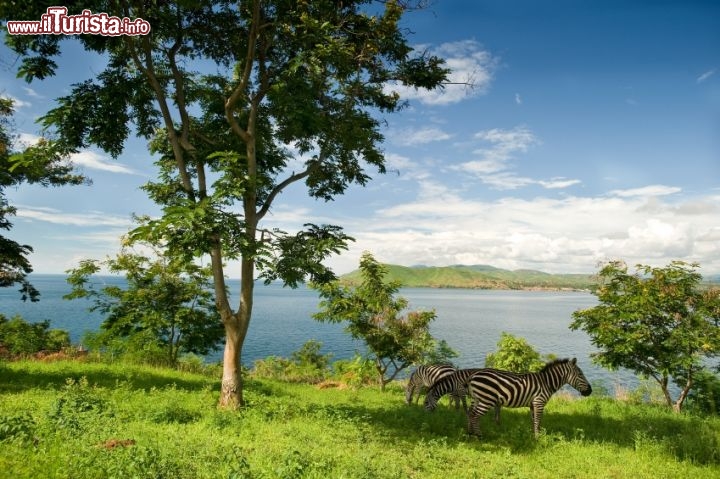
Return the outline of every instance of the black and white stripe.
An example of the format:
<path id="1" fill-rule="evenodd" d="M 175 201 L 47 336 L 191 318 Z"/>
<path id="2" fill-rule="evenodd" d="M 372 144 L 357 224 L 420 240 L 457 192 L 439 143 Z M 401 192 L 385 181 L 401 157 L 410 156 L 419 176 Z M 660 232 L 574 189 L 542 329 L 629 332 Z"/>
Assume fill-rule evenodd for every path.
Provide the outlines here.
<path id="1" fill-rule="evenodd" d="M 485 414 L 490 408 L 502 406 L 515 408 L 520 407 L 530 407 L 535 437 L 539 435 L 540 422 L 545 405 L 553 394 L 565 384 L 569 384 L 577 390 L 584 396 L 591 394 L 592 388 L 582 371 L 577 365 L 577 360 L 573 358 L 553 361 L 545 365 L 541 371 L 534 373 L 516 373 L 493 369 L 482 369 L 473 374 L 468 381 L 468 390 L 473 402 L 468 415 L 468 434 L 479 434 L 478 421 L 479 417 Z"/>
<path id="2" fill-rule="evenodd" d="M 456 368 L 449 364 L 439 364 L 437 365 L 422 365 L 417 367 L 410 377 L 406 386 L 405 395 L 405 400 L 407 404 L 411 404 L 416 391 L 418 393 L 417 398 L 419 398 L 422 388 L 429 388 L 444 377 L 455 373 Z M 454 398 L 458 407 L 459 407 L 459 398 Z"/>
<path id="3" fill-rule="evenodd" d="M 467 412 L 466 396 L 468 391 L 467 384 L 470 378 L 475 374 L 485 369 L 471 368 L 469 369 L 460 369 L 450 374 L 443 377 L 434 383 L 426 395 L 424 406 L 427 411 L 433 411 L 437 406 L 439 399 L 448 393 L 461 398 L 464 410 Z M 495 421 L 499 423 L 499 407 L 497 407 L 495 414 Z"/>

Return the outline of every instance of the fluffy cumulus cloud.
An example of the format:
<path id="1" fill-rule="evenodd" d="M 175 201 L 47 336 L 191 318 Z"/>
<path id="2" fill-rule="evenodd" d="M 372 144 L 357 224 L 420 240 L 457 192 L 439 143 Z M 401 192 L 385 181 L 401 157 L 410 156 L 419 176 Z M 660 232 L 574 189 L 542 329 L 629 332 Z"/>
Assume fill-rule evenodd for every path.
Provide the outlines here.
<path id="1" fill-rule="evenodd" d="M 593 273 L 600 262 L 621 259 L 629 263 L 664 265 L 675 259 L 700 262 L 704 272 L 720 273 L 720 229 L 717 225 L 717 206 L 720 197 L 709 196 L 701 199 L 659 199 L 651 195 L 578 197 L 525 199 L 508 197 L 492 201 L 467 200 L 432 183 L 415 201 L 377 210 L 371 219 L 344 226 L 358 240 L 336 265 L 342 272 L 357 268 L 357 258 L 363 250 L 372 251 L 380 261 L 406 265 L 489 264 L 510 269 L 535 268 L 550 272 Z M 647 203 L 653 203 L 652 212 L 648 212 Z M 653 193 L 656 188 L 647 188 L 647 192 Z M 694 203 L 694 208 L 685 208 L 690 203 Z"/>
<path id="2" fill-rule="evenodd" d="M 419 46 L 415 49 L 420 53 L 425 52 L 445 59 L 446 65 L 451 71 L 449 75 L 447 84 L 442 88 L 434 90 L 419 89 L 405 86 L 397 83 L 389 83 L 385 88 L 386 92 L 394 91 L 400 94 L 401 98 L 408 100 L 416 100 L 424 104 L 433 105 L 443 105 L 457 103 L 471 97 L 483 94 L 488 91 L 498 64 L 498 59 L 474 40 L 466 40 L 457 42 L 445 43 L 435 47 Z"/>

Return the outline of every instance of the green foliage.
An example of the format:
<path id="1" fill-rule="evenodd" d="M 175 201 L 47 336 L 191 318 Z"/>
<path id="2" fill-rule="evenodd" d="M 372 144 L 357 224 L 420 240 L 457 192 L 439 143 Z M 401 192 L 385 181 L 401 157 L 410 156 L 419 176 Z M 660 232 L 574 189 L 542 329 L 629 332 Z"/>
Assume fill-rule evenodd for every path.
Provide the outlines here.
<path id="1" fill-rule="evenodd" d="M 597 293 L 600 305 L 573 313 L 572 329 L 582 329 L 590 335 L 593 343 L 600 351 L 594 355 L 594 361 L 611 369 L 623 367 L 657 381 L 664 393 L 667 404 L 679 411 L 693 384 L 694 376 L 703 369 L 703 359 L 720 354 L 720 293 L 699 288 L 702 277 L 696 270 L 698 265 L 675 261 L 663 268 L 638 265 L 636 274 L 629 274 L 624 263 L 616 261 L 605 265 L 599 273 L 601 285 Z M 673 401 L 668 387 L 671 380 L 680 386 L 681 391 L 677 399 Z"/>
<path id="2" fill-rule="evenodd" d="M 91 309 L 107 314 L 99 333 L 87 338 L 89 345 L 100 347 L 114 356 L 123 356 L 158 364 L 176 364 L 180 354 L 187 353 L 206 354 L 216 348 L 224 332 L 211 290 L 209 268 L 204 268 L 169 255 L 166 250 L 151 244 L 143 244 L 154 253 L 150 258 L 130 250 L 127 244 L 115 258 L 109 258 L 102 262 L 91 260 L 82 261 L 76 269 L 70 271 L 67 280 L 72 289 L 65 299 L 90 298 L 94 304 Z M 92 279 L 103 266 L 111 272 L 124 274 L 127 282 L 127 288 L 111 285 L 106 285 L 98 289 Z"/>
<path id="3" fill-rule="evenodd" d="M 320 354 L 322 343 L 315 340 L 309 340 L 298 350 L 292 353 L 290 359 L 275 356 L 271 356 L 254 362 L 252 373 L 254 377 L 272 378 L 286 381 L 310 383 L 317 383 L 327 378 L 330 374 L 329 366 L 332 354 Z"/>
<path id="4" fill-rule="evenodd" d="M 718 375 L 706 370 L 698 372 L 694 377 L 694 386 L 688 397 L 689 406 L 692 410 L 696 410 L 706 414 L 716 415 L 720 414 L 720 378 Z"/>
<path id="5" fill-rule="evenodd" d="M 360 264 L 363 280 L 355 289 L 336 282 L 313 286 L 319 291 L 321 299 L 320 311 L 314 315 L 314 319 L 325 322 L 347 322 L 346 330 L 353 338 L 364 341 L 375 363 L 381 388 L 396 377 L 398 373 L 413 364 L 424 364 L 430 362 L 446 362 L 449 355 L 456 355 L 444 342 L 438 343 L 429 332 L 429 324 L 436 318 L 435 311 L 412 311 L 402 314 L 408 304 L 406 298 L 396 297 L 400 285 L 395 282 L 385 282 L 386 269 L 367 252 L 361 256 Z"/>
<path id="6" fill-rule="evenodd" d="M 371 384 L 376 382 L 376 377 L 377 373 L 374 362 L 366 357 L 356 353 L 352 359 L 338 360 L 332 363 L 332 368 L 334 377 L 346 384 L 354 387 L 358 387 Z"/>
<path id="7" fill-rule="evenodd" d="M 55 428 L 65 430 L 71 434 L 81 433 L 91 427 L 99 414 L 105 413 L 107 409 L 107 402 L 89 383 L 85 376 L 77 380 L 68 378 L 62 392 L 53 403 L 48 413 L 48 417 Z"/>
<path id="8" fill-rule="evenodd" d="M 497 344 L 497 351 L 492 353 L 488 353 L 486 357 L 485 366 L 488 367 L 521 373 L 528 372 L 536 372 L 542 369 L 546 362 L 553 358 L 547 355 L 544 361 L 541 355 L 523 338 L 514 336 L 506 332 L 502 332 L 501 337 Z"/>
<path id="9" fill-rule="evenodd" d="M 23 442 L 29 442 L 33 437 L 36 426 L 35 422 L 29 412 L 25 412 L 17 415 L 0 415 L 0 443 L 6 441 L 17 440 Z"/>
<path id="10" fill-rule="evenodd" d="M 291 359 L 300 366 L 306 366 L 314 368 L 318 370 L 324 370 L 328 368 L 333 353 L 323 355 L 319 353 L 322 347 L 322 342 L 314 340 L 309 340 L 298 350 L 291 354 Z"/>
<path id="11" fill-rule="evenodd" d="M 51 322 L 45 321 L 34 323 L 27 323 L 20 315 L 9 319 L 0 313 L 0 350 L 4 349 L 13 356 L 28 356 L 41 351 L 56 352 L 71 345 L 68 331 L 49 328 Z"/>

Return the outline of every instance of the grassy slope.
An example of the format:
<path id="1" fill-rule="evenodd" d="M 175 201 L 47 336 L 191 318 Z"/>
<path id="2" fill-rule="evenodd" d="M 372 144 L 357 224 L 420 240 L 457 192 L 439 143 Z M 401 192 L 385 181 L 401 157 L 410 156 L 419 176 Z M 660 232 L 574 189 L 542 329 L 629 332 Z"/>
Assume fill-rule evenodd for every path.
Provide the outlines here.
<path id="1" fill-rule="evenodd" d="M 531 270 L 523 270 L 511 271 L 485 266 L 409 267 L 395 265 L 385 265 L 388 270 L 388 280 L 398 281 L 405 287 L 440 287 L 494 289 L 526 289 L 533 288 L 556 289 L 589 289 L 595 287 L 595 281 L 591 275 L 575 274 L 552 274 Z M 352 284 L 360 282 L 360 274 L 357 270 L 341 277 L 345 281 Z"/>
<path id="2" fill-rule="evenodd" d="M 405 406 L 399 387 L 383 393 L 371 388 L 336 390 L 262 380 L 247 381 L 246 398 L 250 407 L 240 412 L 216 411 L 218 381 L 206 377 L 144 367 L 63 362 L 49 364 L 22 362 L 0 365 L 0 438 L 18 415 L 27 414 L 33 419 L 21 429 L 30 434 L 23 441 L 21 432 L 0 443 L 0 478 L 104 478 L 108 477 L 191 478 L 255 477 L 260 478 L 471 478 L 475 477 L 558 478 L 633 478 L 720 477 L 720 419 L 678 415 L 650 406 L 635 406 L 596 396 L 579 400 L 552 399 L 543 422 L 545 433 L 538 442 L 532 438 L 527 410 L 503 409 L 501 426 L 495 426 L 487 416 L 480 422 L 485 434 L 482 441 L 466 438 L 463 414 L 443 405 L 433 414 L 425 413 L 420 406 Z M 65 378 L 88 378 L 88 385 L 67 387 Z M 111 440 L 134 440 L 133 445 L 113 447 Z"/>

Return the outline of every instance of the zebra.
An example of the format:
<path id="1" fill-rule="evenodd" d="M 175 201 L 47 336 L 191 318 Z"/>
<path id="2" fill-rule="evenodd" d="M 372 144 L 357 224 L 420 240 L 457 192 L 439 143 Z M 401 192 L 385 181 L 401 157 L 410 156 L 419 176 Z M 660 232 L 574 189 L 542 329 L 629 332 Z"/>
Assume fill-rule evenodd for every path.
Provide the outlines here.
<path id="1" fill-rule="evenodd" d="M 432 386 L 439 380 L 458 371 L 455 367 L 449 364 L 440 364 L 436 365 L 419 365 L 411 375 L 406 386 L 405 393 L 405 401 L 409 406 L 412 402 L 415 391 L 418 390 L 418 399 L 421 387 L 428 388 Z M 458 409 L 461 400 L 460 396 L 456 395 L 451 396 Z M 464 406 L 466 406 L 464 399 L 465 394 L 463 390 L 462 398 Z"/>
<path id="2" fill-rule="evenodd" d="M 592 387 L 577 364 L 577 359 L 558 359 L 548 363 L 537 373 L 517 373 L 493 369 L 482 369 L 471 376 L 468 381 L 469 393 L 473 401 L 472 406 L 468 414 L 468 434 L 480 436 L 477 420 L 493 406 L 497 408 L 504 406 L 513 408 L 522 407 L 530 407 L 534 434 L 538 438 L 540 423 L 545 405 L 553 394 L 565 384 L 569 384 L 584 396 L 591 395 Z"/>
<path id="3" fill-rule="evenodd" d="M 466 413 L 468 412 L 466 400 L 467 392 L 467 384 L 470 378 L 475 374 L 485 369 L 479 368 L 471 368 L 467 369 L 459 369 L 452 373 L 441 378 L 432 385 L 428 391 L 424 403 L 425 410 L 430 412 L 435 409 L 440 398 L 444 395 L 450 393 L 462 398 L 463 407 Z M 495 422 L 499 424 L 499 417 L 500 407 L 497 406 L 495 412 Z"/>

